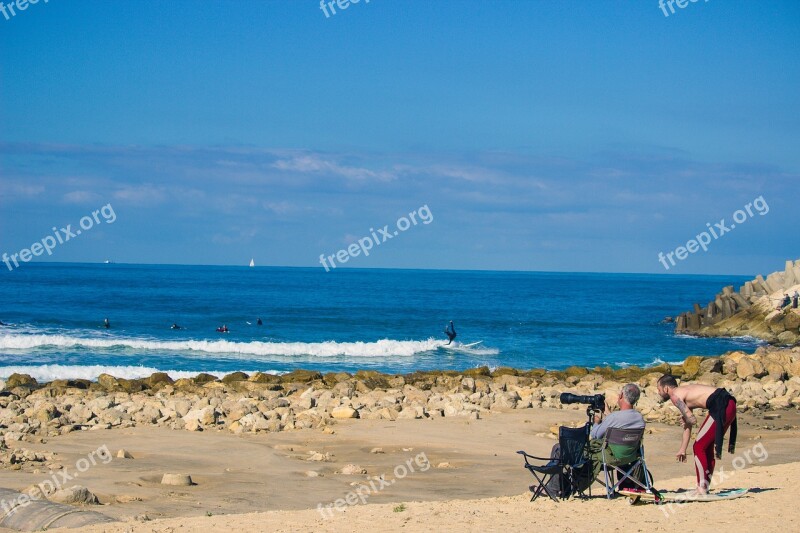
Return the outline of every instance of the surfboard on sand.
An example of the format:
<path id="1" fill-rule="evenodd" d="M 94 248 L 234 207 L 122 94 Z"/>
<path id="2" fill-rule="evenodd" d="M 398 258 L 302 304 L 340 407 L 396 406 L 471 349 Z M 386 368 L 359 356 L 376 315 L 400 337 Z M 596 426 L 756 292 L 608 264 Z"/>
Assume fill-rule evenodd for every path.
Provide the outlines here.
<path id="1" fill-rule="evenodd" d="M 744 496 L 750 491 L 746 488 L 740 488 L 736 489 L 726 489 L 709 493 L 703 495 L 694 493 L 693 491 L 657 491 L 661 497 L 656 503 L 695 502 L 701 502 L 720 501 L 734 499 Z M 639 500 L 652 501 L 656 501 L 656 497 L 651 492 L 640 492 L 621 489 L 618 493 L 629 498 L 632 504 Z"/>

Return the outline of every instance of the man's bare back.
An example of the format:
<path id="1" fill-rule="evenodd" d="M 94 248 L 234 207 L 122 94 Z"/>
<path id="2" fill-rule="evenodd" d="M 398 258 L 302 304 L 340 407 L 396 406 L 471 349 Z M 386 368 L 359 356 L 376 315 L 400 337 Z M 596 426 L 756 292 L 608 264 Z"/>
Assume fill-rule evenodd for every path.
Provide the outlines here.
<path id="1" fill-rule="evenodd" d="M 699 384 L 691 384 L 687 385 L 682 385 L 672 390 L 670 397 L 675 404 L 674 398 L 681 399 L 688 409 L 705 409 L 707 406 L 707 401 L 710 395 L 717 390 L 715 387 Z"/>

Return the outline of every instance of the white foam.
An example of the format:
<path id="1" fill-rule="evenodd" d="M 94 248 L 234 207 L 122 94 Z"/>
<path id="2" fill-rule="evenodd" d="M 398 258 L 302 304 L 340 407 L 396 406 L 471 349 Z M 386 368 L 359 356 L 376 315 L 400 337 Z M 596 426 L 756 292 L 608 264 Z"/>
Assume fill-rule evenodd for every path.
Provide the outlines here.
<path id="1" fill-rule="evenodd" d="M 17 366 L 0 367 L 0 378 L 7 379 L 12 373 L 27 374 L 41 382 L 47 382 L 57 379 L 85 379 L 95 381 L 100 374 L 109 374 L 118 378 L 131 379 L 147 377 L 156 372 L 164 372 L 174 379 L 195 377 L 202 372 L 220 377 L 237 371 L 233 370 L 220 371 L 210 370 L 182 371 L 172 370 L 162 370 L 141 366 L 111 366 L 95 365 L 79 366 L 53 364 L 52 365 Z M 282 374 L 286 372 L 270 370 L 261 370 L 263 373 Z M 240 370 L 251 375 L 255 370 Z"/>
<path id="2" fill-rule="evenodd" d="M 262 356 L 300 356 L 333 357 L 339 356 L 362 357 L 412 356 L 421 352 L 432 351 L 444 345 L 443 341 L 430 338 L 423 341 L 403 341 L 384 339 L 373 342 L 342 342 L 330 341 L 315 343 L 304 343 L 246 342 L 193 340 L 185 341 L 161 341 L 131 338 L 87 338 L 63 335 L 19 335 L 7 334 L 0 336 L 0 349 L 27 350 L 48 347 L 101 349 L 106 348 L 128 348 L 138 350 L 167 351 L 193 351 L 218 354 L 240 354 Z"/>

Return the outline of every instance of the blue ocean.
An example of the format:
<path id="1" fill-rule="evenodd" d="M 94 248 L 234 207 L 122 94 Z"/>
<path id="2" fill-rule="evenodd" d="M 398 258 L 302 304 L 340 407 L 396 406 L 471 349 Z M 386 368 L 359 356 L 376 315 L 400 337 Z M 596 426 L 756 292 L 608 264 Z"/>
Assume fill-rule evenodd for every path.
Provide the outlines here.
<path id="1" fill-rule="evenodd" d="M 747 277 L 574 273 L 344 269 L 328 272 L 321 268 L 233 267 L 39 263 L 0 274 L 0 351 L 0 378 L 21 371 L 42 380 L 61 378 L 95 378 L 104 371 L 119 377 L 139 377 L 163 370 L 176 378 L 207 372 L 220 375 L 234 371 L 286 372 L 297 368 L 353 372 L 363 368 L 395 373 L 437 369 L 461 370 L 477 366 L 561 369 L 571 365 L 646 365 L 683 360 L 688 355 L 712 355 L 735 349 L 753 350 L 758 344 L 754 339 L 699 339 L 674 335 L 672 325 L 660 321 L 690 308 L 695 301 L 705 304 L 725 285 L 741 285 Z M 458 335 L 454 344 L 445 348 L 444 327 L 452 319 Z M 103 319 L 109 318 L 110 328 L 103 328 Z M 215 331 L 226 324 L 229 333 Z"/>

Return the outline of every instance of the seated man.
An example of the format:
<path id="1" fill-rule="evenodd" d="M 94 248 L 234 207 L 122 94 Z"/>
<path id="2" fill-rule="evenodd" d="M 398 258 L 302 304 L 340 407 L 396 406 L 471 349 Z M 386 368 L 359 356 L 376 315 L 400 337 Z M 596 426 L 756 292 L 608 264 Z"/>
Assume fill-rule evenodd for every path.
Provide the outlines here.
<path id="1" fill-rule="evenodd" d="M 608 405 L 606 405 L 605 419 L 601 421 L 601 414 L 596 414 L 590 436 L 589 450 L 592 460 L 592 479 L 583 479 L 581 489 L 588 487 L 598 475 L 602 467 L 602 443 L 607 430 L 611 428 L 628 429 L 644 429 L 645 421 L 641 414 L 633 408 L 640 398 L 640 389 L 636 384 L 630 383 L 623 387 L 617 399 L 619 410 L 612 413 Z M 620 461 L 615 458 L 610 448 L 606 448 L 605 453 L 607 463 L 621 466 L 630 461 Z M 641 481 L 643 476 L 639 472 Z"/>

